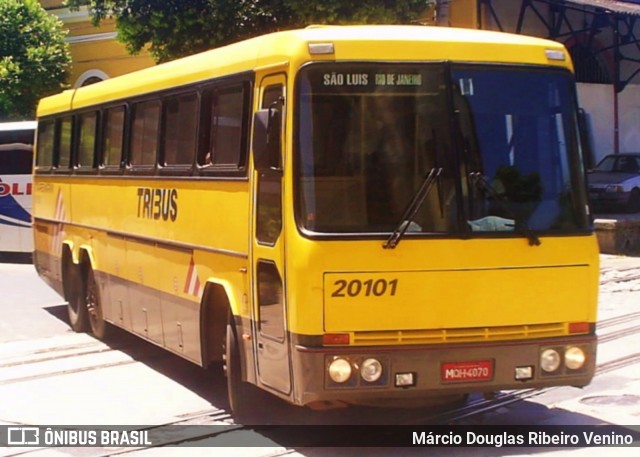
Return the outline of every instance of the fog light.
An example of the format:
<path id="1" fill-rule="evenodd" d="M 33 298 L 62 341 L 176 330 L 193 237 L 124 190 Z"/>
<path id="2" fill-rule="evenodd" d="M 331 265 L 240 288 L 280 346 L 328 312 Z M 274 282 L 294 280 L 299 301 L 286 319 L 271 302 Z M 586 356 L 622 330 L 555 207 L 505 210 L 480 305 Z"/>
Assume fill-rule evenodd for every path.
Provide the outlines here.
<path id="1" fill-rule="evenodd" d="M 351 365 L 346 359 L 339 358 L 332 361 L 329 366 L 329 375 L 332 381 L 339 383 L 343 383 L 347 381 L 351 376 L 352 370 Z"/>
<path id="2" fill-rule="evenodd" d="M 564 362 L 566 367 L 571 370 L 577 370 L 582 368 L 586 360 L 586 356 L 584 352 L 581 348 L 577 347 L 569 347 L 565 352 L 565 358 Z"/>
<path id="3" fill-rule="evenodd" d="M 533 378 L 533 367 L 531 366 L 523 366 L 521 367 L 516 367 L 515 370 L 515 379 L 518 380 L 528 380 Z"/>
<path id="4" fill-rule="evenodd" d="M 553 349 L 547 349 L 542 352 L 540 359 L 540 365 L 542 369 L 546 372 L 551 373 L 555 371 L 559 368 L 561 360 L 559 353 Z"/>
<path id="5" fill-rule="evenodd" d="M 408 373 L 396 373 L 395 376 L 395 386 L 398 387 L 409 387 L 415 385 L 414 373 L 410 372 Z"/>
<path id="6" fill-rule="evenodd" d="M 365 360 L 362 364 L 360 371 L 361 376 L 365 381 L 370 382 L 375 382 L 381 377 L 382 373 L 382 365 L 378 360 L 371 358 Z"/>

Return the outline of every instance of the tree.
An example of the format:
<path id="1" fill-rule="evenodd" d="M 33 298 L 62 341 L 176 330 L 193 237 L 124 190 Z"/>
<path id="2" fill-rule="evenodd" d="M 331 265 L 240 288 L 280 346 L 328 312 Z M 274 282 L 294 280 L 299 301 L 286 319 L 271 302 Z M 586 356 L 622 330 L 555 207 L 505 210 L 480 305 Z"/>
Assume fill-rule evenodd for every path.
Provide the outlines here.
<path id="1" fill-rule="evenodd" d="M 318 23 L 344 24 L 349 23 L 410 23 L 426 11 L 428 1 L 424 0 L 207 0 L 68 0 L 69 7 L 74 8 L 87 4 L 95 26 L 108 17 L 115 17 L 119 39 L 131 54 L 136 54 L 147 46 L 153 58 L 158 62 L 166 61 L 269 32 Z"/>
<path id="2" fill-rule="evenodd" d="M 315 23 L 348 24 L 368 24 L 379 23 L 384 24 L 409 23 L 416 22 L 427 10 L 429 0 L 324 0 L 320 1 L 288 0 L 282 0 L 296 20 L 296 26 L 302 26 Z"/>
<path id="3" fill-rule="evenodd" d="M 46 12 L 36 0 L 0 0 L 0 120 L 16 120 L 33 118 L 38 100 L 43 97 L 60 91 L 64 86 L 71 59 L 60 21 Z"/>

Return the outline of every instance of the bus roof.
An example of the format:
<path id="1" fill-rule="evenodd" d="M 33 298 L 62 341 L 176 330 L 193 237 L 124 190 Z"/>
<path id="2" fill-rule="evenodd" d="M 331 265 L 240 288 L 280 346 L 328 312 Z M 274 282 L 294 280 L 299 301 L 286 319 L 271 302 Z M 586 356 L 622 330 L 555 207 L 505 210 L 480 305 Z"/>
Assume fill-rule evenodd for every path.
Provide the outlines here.
<path id="1" fill-rule="evenodd" d="M 37 126 L 37 121 L 18 121 L 16 122 L 6 122 L 0 123 L 0 132 L 12 131 L 23 130 L 35 130 Z"/>
<path id="2" fill-rule="evenodd" d="M 204 81 L 212 78 L 262 69 L 288 66 L 295 69 L 307 62 L 324 60 L 335 61 L 371 61 L 376 62 L 407 61 L 432 61 L 493 62 L 559 66 L 571 69 L 570 57 L 561 43 L 540 38 L 489 31 L 443 27 L 369 25 L 365 26 L 312 26 L 302 29 L 271 33 L 131 73 L 88 86 L 67 91 L 42 100 L 38 108 L 38 117 L 109 102 Z M 309 43 L 332 44 L 334 52 L 330 54 L 310 54 Z M 549 59 L 544 50 L 560 51 L 561 58 Z"/>

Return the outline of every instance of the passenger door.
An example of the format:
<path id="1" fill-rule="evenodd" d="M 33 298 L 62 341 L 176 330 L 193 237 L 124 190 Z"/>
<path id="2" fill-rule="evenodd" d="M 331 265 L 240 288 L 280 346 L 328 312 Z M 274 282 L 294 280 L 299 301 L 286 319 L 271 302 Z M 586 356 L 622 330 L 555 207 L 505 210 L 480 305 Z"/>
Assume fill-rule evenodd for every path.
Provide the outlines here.
<path id="1" fill-rule="evenodd" d="M 270 170 L 263 172 L 254 171 L 253 189 L 254 193 L 254 218 L 252 250 L 253 304 L 252 308 L 254 341 L 257 360 L 258 377 L 261 383 L 285 395 L 291 394 L 289 339 L 286 329 L 286 309 L 284 283 L 284 248 L 282 199 L 283 191 L 283 174 L 281 170 Z M 260 109 L 279 109 L 283 120 L 280 135 L 280 159 L 282 164 L 284 142 L 286 76 L 283 72 L 259 78 Z"/>

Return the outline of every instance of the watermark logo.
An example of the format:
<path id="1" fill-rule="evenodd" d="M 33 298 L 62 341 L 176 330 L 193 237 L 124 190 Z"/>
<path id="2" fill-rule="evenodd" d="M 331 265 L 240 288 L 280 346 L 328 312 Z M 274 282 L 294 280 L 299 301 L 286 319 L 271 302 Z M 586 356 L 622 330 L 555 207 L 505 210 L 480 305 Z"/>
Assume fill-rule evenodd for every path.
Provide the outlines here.
<path id="1" fill-rule="evenodd" d="M 39 445 L 40 441 L 40 429 L 37 427 L 8 427 L 7 430 L 8 435 L 7 438 L 7 445 Z"/>

